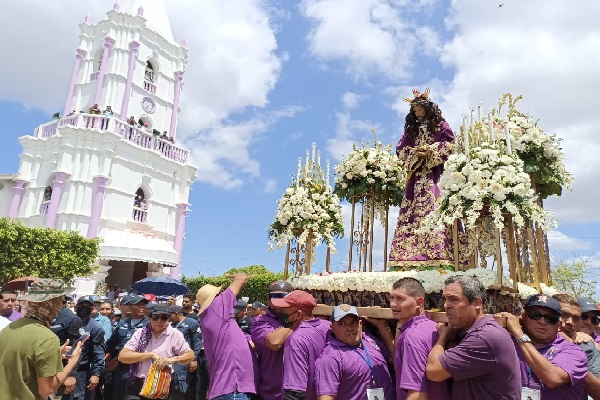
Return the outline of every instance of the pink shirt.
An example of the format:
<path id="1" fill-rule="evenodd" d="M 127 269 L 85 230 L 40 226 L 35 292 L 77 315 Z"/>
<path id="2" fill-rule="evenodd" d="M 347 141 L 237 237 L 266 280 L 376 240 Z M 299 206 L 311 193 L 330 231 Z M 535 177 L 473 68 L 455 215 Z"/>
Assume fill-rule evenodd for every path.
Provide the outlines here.
<path id="1" fill-rule="evenodd" d="M 145 350 L 145 352 L 153 352 L 162 357 L 171 357 L 182 354 L 189 350 L 190 348 L 183 335 L 181 332 L 169 325 L 166 330 L 162 332 L 158 338 L 155 338 L 154 333 L 151 337 Z M 129 341 L 123 347 L 134 351 L 145 329 L 137 329 Z M 152 360 L 141 361 L 138 376 L 140 378 L 144 378 L 146 373 L 152 364 Z"/>

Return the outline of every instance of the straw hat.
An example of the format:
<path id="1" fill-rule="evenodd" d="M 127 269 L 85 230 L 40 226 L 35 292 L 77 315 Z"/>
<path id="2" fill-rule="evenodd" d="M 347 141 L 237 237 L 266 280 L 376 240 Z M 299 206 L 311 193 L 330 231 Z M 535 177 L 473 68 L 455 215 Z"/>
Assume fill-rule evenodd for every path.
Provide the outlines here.
<path id="1" fill-rule="evenodd" d="M 218 287 L 210 284 L 206 284 L 199 289 L 196 295 L 196 300 L 200 307 L 200 313 L 202 313 L 205 307 L 208 307 L 221 290 L 223 286 Z"/>

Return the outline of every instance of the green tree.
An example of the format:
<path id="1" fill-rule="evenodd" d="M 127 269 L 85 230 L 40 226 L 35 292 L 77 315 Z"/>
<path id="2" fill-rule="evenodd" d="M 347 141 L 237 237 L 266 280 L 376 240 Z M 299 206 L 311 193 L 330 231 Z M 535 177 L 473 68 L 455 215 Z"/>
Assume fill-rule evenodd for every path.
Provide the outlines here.
<path id="1" fill-rule="evenodd" d="M 0 218 L 0 283 L 4 283 L 13 279 L 25 276 L 34 276 L 44 278 L 58 278 L 67 281 L 72 281 L 75 276 L 86 276 L 91 274 L 98 268 L 94 263 L 98 256 L 100 239 L 86 239 L 78 233 L 73 231 L 65 231 L 48 228 L 29 228 L 7 218 Z"/>
<path id="2" fill-rule="evenodd" d="M 587 264 L 590 258 L 585 259 L 578 259 L 570 261 L 560 260 L 552 270 L 552 277 L 553 285 L 558 289 L 574 296 L 582 296 L 590 298 L 595 295 L 596 283 L 590 279 L 589 272 L 587 268 Z"/>
<path id="3" fill-rule="evenodd" d="M 209 277 L 202 275 L 198 277 L 183 277 L 182 282 L 189 288 L 191 292 L 196 293 L 199 288 L 206 284 L 211 284 L 217 286 L 227 287 L 231 281 L 226 275 L 244 271 L 248 276 L 248 282 L 239 297 L 247 297 L 252 301 L 260 301 L 265 304 L 267 300 L 267 292 L 269 284 L 274 281 L 283 279 L 283 272 L 272 272 L 262 265 L 252 265 L 247 267 L 230 269 L 222 275 L 214 277 Z"/>

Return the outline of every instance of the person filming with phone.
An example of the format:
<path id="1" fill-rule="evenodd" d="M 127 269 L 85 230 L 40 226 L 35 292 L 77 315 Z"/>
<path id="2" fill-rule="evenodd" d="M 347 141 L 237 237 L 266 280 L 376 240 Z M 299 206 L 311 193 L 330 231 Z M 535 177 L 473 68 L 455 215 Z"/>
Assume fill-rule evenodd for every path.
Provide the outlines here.
<path id="1" fill-rule="evenodd" d="M 0 332 L 0 365 L 6 367 L 0 369 L 0 399 L 29 399 L 44 400 L 56 392 L 65 381 L 77 365 L 81 354 L 81 343 L 76 345 L 66 365 L 63 368 L 62 359 L 68 350 L 68 342 L 61 347 L 58 338 L 49 328 L 52 321 L 61 312 L 64 296 L 69 289 L 62 280 L 54 279 L 40 279 L 32 284 L 27 294 L 21 296 L 18 300 L 24 300 L 28 302 L 25 316 L 11 323 Z M 69 385 L 64 392 L 69 392 L 73 390 L 74 385 Z"/>

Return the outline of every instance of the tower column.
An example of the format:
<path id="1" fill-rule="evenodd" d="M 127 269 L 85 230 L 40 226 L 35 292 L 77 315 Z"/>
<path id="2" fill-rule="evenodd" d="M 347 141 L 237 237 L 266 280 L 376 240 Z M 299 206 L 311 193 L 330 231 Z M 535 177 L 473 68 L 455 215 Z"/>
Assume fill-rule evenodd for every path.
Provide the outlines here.
<path id="1" fill-rule="evenodd" d="M 55 226 L 58 209 L 62 195 L 63 185 L 70 175 L 64 172 L 56 172 L 54 180 L 53 179 L 52 195 L 48 209 L 46 220 L 46 227 L 51 228 L 55 228 Z"/>
<path id="2" fill-rule="evenodd" d="M 100 99 L 102 92 L 104 76 L 105 75 L 108 58 L 111 50 L 114 45 L 115 40 L 107 36 L 104 40 L 104 49 L 101 63 L 101 67 L 98 75 L 97 82 L 96 92 L 94 98 L 94 104 L 100 104 Z"/>
<path id="3" fill-rule="evenodd" d="M 135 62 L 137 58 L 140 43 L 133 41 L 129 45 L 130 52 L 129 57 L 129 63 L 126 84 L 124 91 L 124 95 L 122 104 L 120 114 L 121 119 L 127 120 L 128 110 L 128 106 L 129 100 L 131 96 L 131 90 L 133 73 L 135 69 Z"/>
<path id="4" fill-rule="evenodd" d="M 183 71 L 175 71 L 175 86 L 172 112 L 170 124 L 169 135 L 170 137 L 174 138 L 176 133 L 177 121 L 179 109 L 179 105 L 181 90 Z"/>
<path id="5" fill-rule="evenodd" d="M 22 196 L 25 190 L 24 186 L 29 182 L 21 179 L 16 179 L 13 188 L 13 195 L 11 201 L 9 210 L 8 215 L 9 218 L 17 218 L 18 212 L 21 202 Z"/>
<path id="6" fill-rule="evenodd" d="M 184 237 L 185 230 L 186 218 L 188 210 L 188 203 L 181 203 L 177 205 L 177 211 L 176 220 L 177 224 L 176 229 L 176 235 L 174 243 L 174 248 L 177 252 L 179 257 L 178 260 L 178 265 L 175 267 L 170 269 L 170 277 L 176 279 L 180 279 L 180 267 L 182 256 L 183 241 Z"/>
<path id="7" fill-rule="evenodd" d="M 94 183 L 92 205 L 92 210 L 87 233 L 86 237 L 90 239 L 97 236 L 100 219 L 103 207 L 104 197 L 106 189 L 106 184 L 109 178 L 102 176 L 94 176 Z"/>
<path id="8" fill-rule="evenodd" d="M 81 63 L 81 61 L 87 53 L 84 49 L 77 49 L 75 64 L 70 84 L 67 96 L 64 110 L 63 115 L 65 116 L 69 114 L 71 110 L 72 104 L 72 96 L 73 98 L 75 84 L 78 76 Z"/>

